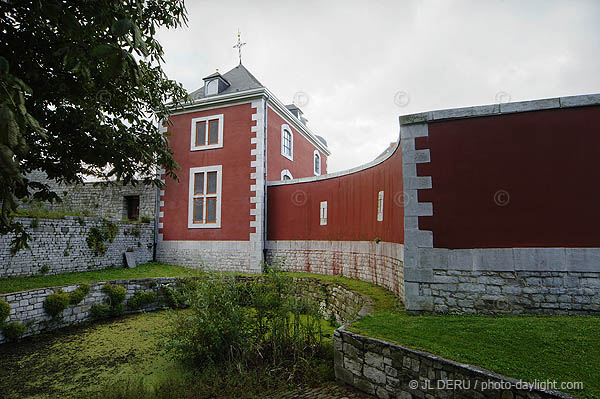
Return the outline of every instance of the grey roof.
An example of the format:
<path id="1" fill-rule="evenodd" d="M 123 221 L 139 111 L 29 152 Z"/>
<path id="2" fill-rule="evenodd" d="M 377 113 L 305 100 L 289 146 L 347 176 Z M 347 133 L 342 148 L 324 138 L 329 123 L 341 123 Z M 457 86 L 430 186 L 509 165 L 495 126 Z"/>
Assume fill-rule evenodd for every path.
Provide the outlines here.
<path id="1" fill-rule="evenodd" d="M 239 65 L 222 75 L 222 77 L 231 85 L 218 94 L 228 94 L 247 90 L 265 87 L 240 63 Z M 191 99 L 196 100 L 201 98 L 205 98 L 204 91 L 204 86 L 190 94 Z"/>
<path id="2" fill-rule="evenodd" d="M 319 139 L 325 146 L 326 148 L 327 146 L 327 141 L 321 136 L 315 134 L 315 138 L 316 136 L 318 140 Z"/>

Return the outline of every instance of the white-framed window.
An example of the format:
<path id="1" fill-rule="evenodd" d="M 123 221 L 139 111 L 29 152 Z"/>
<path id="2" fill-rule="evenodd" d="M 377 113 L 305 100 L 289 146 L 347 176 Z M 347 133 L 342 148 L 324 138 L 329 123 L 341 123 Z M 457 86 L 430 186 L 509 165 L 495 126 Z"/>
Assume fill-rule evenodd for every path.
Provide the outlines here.
<path id="1" fill-rule="evenodd" d="M 321 174 L 321 158 L 320 154 L 318 150 L 316 150 L 315 149 L 313 158 L 314 160 L 314 173 L 317 177 L 318 176 Z"/>
<path id="2" fill-rule="evenodd" d="M 321 202 L 320 203 L 320 225 L 327 225 L 327 201 L 323 201 Z"/>
<path id="3" fill-rule="evenodd" d="M 379 191 L 378 195 L 377 208 L 377 221 L 383 221 L 383 215 L 384 195 L 384 191 Z"/>
<path id="4" fill-rule="evenodd" d="M 281 154 L 286 158 L 293 161 L 293 136 L 292 129 L 286 124 L 281 125 Z"/>
<path id="5" fill-rule="evenodd" d="M 222 184 L 222 165 L 204 167 L 190 168 L 189 180 L 188 217 L 188 228 L 221 228 L 221 204 L 222 200 L 221 196 Z"/>
<path id="6" fill-rule="evenodd" d="M 286 169 L 285 169 L 281 171 L 281 180 L 292 180 L 293 178 L 293 177 L 290 171 Z"/>
<path id="7" fill-rule="evenodd" d="M 191 122 L 191 151 L 205 150 L 223 147 L 223 123 L 224 115 L 222 114 L 204 117 L 193 118 Z"/>

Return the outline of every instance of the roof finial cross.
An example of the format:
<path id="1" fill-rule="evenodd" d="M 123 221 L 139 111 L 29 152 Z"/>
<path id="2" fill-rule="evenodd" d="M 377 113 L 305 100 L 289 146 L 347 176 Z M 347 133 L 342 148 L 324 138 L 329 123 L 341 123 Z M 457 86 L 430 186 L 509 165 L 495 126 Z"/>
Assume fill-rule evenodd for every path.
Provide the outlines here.
<path id="1" fill-rule="evenodd" d="M 237 43 L 232 47 L 234 48 L 238 48 L 239 56 L 239 60 L 240 66 L 242 63 L 242 54 L 241 49 L 243 45 L 246 45 L 245 41 L 243 44 L 241 41 L 241 34 L 238 28 L 238 35 Z"/>

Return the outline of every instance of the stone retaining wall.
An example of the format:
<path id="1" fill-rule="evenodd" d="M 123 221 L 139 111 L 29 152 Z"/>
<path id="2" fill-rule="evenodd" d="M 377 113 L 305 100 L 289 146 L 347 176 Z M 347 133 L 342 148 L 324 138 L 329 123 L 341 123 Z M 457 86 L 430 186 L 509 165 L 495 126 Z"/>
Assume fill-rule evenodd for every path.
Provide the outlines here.
<path id="1" fill-rule="evenodd" d="M 102 227 L 103 219 L 90 217 L 66 217 L 62 219 L 44 219 L 18 218 L 33 238 L 29 243 L 30 249 L 21 250 L 14 255 L 11 254 L 11 245 L 12 235 L 0 235 L 0 278 L 38 275 L 42 273 L 49 274 L 56 274 L 101 269 L 113 266 L 122 266 L 124 262 L 124 253 L 128 251 L 133 252 L 137 263 L 145 263 L 153 260 L 153 251 L 154 239 L 153 222 L 147 223 L 130 223 L 110 220 L 117 225 L 119 230 L 113 242 L 106 242 L 107 251 L 104 255 L 96 256 L 86 241 L 92 227 Z"/>
<path id="2" fill-rule="evenodd" d="M 6 301 L 12 308 L 7 322 L 17 321 L 27 325 L 27 331 L 25 336 L 34 335 L 47 330 L 52 330 L 85 322 L 91 319 L 91 307 L 95 304 L 105 303 L 107 295 L 101 291 L 106 282 L 95 282 L 90 284 L 91 288 L 90 292 L 80 304 L 70 306 L 62 312 L 62 317 L 53 320 L 44 310 L 43 303 L 47 296 L 57 291 L 60 287 L 66 293 L 74 291 L 80 285 L 73 285 L 58 287 L 43 288 L 34 290 L 0 295 L 0 299 Z M 117 280 L 109 281 L 113 286 L 119 285 L 125 287 L 127 292 L 125 302 L 133 296 L 136 291 L 155 292 L 158 296 L 161 286 L 166 285 L 174 286 L 182 278 L 152 278 L 148 279 Z M 126 309 L 125 314 L 159 309 L 163 307 L 163 303 L 155 303 L 138 310 Z M 0 343 L 6 342 L 0 328 Z"/>
<path id="3" fill-rule="evenodd" d="M 342 327 L 334 332 L 334 354 L 336 379 L 353 386 L 362 391 L 383 399 L 396 398 L 401 399 L 432 398 L 515 399 L 569 398 L 570 396 L 560 392 L 535 389 L 521 389 L 523 382 L 502 376 L 477 367 L 444 359 L 425 352 L 411 349 L 395 344 L 351 333 Z"/>
<path id="4" fill-rule="evenodd" d="M 271 263 L 279 260 L 285 270 L 291 271 L 331 275 L 340 275 L 373 283 L 386 288 L 393 292 L 402 299 L 404 298 L 404 263 L 403 245 L 385 242 L 376 243 L 371 241 L 266 241 L 266 262 Z"/>

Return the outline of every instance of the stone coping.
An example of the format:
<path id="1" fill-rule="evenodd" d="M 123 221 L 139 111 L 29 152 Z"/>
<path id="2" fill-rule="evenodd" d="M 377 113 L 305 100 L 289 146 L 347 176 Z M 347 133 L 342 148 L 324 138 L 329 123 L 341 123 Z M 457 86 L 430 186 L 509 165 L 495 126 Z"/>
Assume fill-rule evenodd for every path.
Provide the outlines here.
<path id="1" fill-rule="evenodd" d="M 553 109 L 600 105 L 600 93 L 589 94 L 533 100 L 526 101 L 502 103 L 478 106 L 467 107 L 437 110 L 405 115 L 401 115 L 399 118 L 401 126 L 445 120 L 458 119 L 525 112 Z"/>

